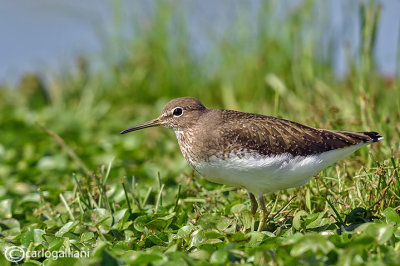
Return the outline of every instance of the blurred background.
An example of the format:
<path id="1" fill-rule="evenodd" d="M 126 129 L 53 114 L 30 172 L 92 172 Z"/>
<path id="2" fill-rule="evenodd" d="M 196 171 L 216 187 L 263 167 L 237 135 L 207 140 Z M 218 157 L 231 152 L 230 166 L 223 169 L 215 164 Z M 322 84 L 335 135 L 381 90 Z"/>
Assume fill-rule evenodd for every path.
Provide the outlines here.
<path id="1" fill-rule="evenodd" d="M 330 0 L 266 1 L 98 1 L 22 0 L 14 1 L 0 0 L 0 30 L 2 37 L 0 44 L 0 182 L 4 193 L 8 190 L 34 190 L 18 182 L 62 188 L 71 184 L 73 172 L 95 171 L 100 165 L 107 164 L 114 158 L 111 178 L 136 175 L 144 181 L 151 180 L 160 172 L 162 178 L 173 180 L 178 173 L 191 171 L 181 156 L 173 133 L 165 129 L 155 129 L 119 136 L 121 130 L 157 116 L 166 102 L 175 97 L 188 96 L 198 97 L 206 106 L 213 108 L 226 108 L 278 116 L 316 127 L 356 131 L 375 130 L 385 136 L 385 141 L 374 154 L 378 158 L 399 157 L 400 105 L 399 79 L 400 69 L 400 2 L 395 0 L 369 1 Z M 369 157 L 366 149 L 359 152 L 361 162 Z"/>
<path id="2" fill-rule="evenodd" d="M 317 42 L 316 50 L 312 52 L 321 60 L 330 60 L 336 74 L 340 77 L 345 77 L 349 70 L 349 56 L 354 60 L 361 44 L 363 22 L 360 17 L 360 4 L 379 6 L 379 20 L 373 52 L 376 65 L 380 73 L 390 77 L 398 73 L 398 49 L 400 17 L 400 2 L 395 0 L 371 1 L 357 1 L 333 0 L 320 2 L 312 1 L 268 1 L 269 12 L 260 13 L 260 9 L 266 10 L 264 1 L 251 0 L 251 1 L 177 1 L 172 5 L 165 3 L 173 14 L 168 19 L 168 34 L 178 34 L 184 25 L 190 53 L 197 60 L 208 56 L 217 54 L 216 47 L 221 40 L 233 41 L 243 37 L 243 47 L 251 48 L 263 27 L 267 27 L 271 35 L 278 33 L 285 22 L 303 15 L 298 34 L 302 41 Z M 0 14 L 2 21 L 0 28 L 3 35 L 1 44 L 0 82 L 15 84 L 24 73 L 29 72 L 39 73 L 47 79 L 74 65 L 75 59 L 80 56 L 90 57 L 92 70 L 97 70 L 107 63 L 117 62 L 124 58 L 122 50 L 130 49 L 126 45 L 143 37 L 141 30 L 152 25 L 158 10 L 159 1 L 125 1 L 121 0 L 107 1 L 59 1 L 39 0 L 34 2 L 27 0 L 12 1 L 2 0 Z M 111 62 L 106 62 L 99 55 L 106 56 Z M 218 61 L 212 56 L 208 61 Z"/>

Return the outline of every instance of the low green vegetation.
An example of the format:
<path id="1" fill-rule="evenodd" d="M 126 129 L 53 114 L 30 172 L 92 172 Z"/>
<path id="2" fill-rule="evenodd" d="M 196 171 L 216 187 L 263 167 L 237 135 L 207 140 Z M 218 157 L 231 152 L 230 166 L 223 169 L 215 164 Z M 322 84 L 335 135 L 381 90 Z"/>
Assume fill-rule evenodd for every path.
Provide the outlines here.
<path id="1" fill-rule="evenodd" d="M 307 264 L 326 265 L 400 265 L 400 143 L 400 98 L 399 79 L 384 77 L 376 70 L 372 54 L 379 15 L 375 6 L 360 8 L 363 42 L 354 60 L 349 58 L 349 74 L 341 79 L 334 76 L 331 58 L 317 58 L 318 43 L 312 39 L 303 40 L 301 29 L 309 27 L 314 5 L 306 1 L 276 27 L 270 17 L 274 9 L 269 3 L 263 6 L 257 19 L 258 30 L 254 37 L 239 25 L 222 37 L 209 56 L 199 59 L 191 55 L 186 28 L 172 7 L 160 1 L 154 18 L 144 27 L 138 27 L 136 40 L 122 46 L 120 62 L 105 60 L 105 70 L 94 73 L 89 70 L 88 61 L 81 58 L 75 70 L 45 84 L 36 75 L 26 75 L 15 88 L 0 88 L 0 265 L 10 265 L 3 255 L 7 247 L 18 246 L 30 251 L 90 250 L 90 258 L 25 258 L 25 265 L 78 265 L 97 264 L 108 265 L 131 264 L 135 265 L 256 264 L 287 265 Z M 302 187 L 267 195 L 268 208 L 271 212 L 266 231 L 259 233 L 254 231 L 259 221 L 250 215 L 250 203 L 244 190 L 213 184 L 192 171 L 181 155 L 174 134 L 166 129 L 156 128 L 119 136 L 121 130 L 157 116 L 166 102 L 180 96 L 198 97 L 207 107 L 231 109 L 274 115 L 316 127 L 354 131 L 377 131 L 386 138 L 381 142 L 360 150 L 348 158 L 328 168 Z M 181 22 L 177 34 L 170 35 L 171 20 Z"/>

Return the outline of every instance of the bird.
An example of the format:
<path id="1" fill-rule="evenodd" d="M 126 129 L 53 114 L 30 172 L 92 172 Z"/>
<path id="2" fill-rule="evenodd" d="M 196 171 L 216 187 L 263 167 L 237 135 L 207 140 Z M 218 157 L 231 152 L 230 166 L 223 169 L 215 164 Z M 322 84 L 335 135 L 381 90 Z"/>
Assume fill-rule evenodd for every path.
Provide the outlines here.
<path id="1" fill-rule="evenodd" d="M 332 164 L 348 156 L 362 147 L 374 142 L 378 142 L 384 138 L 376 132 L 355 132 L 318 129 L 280 118 L 258 114 L 221 109 L 210 109 L 206 107 L 198 100 L 192 97 L 183 97 L 170 100 L 157 118 L 124 130 L 119 134 L 124 134 L 150 127 L 161 126 L 174 130 L 182 154 L 191 167 L 207 180 L 216 183 L 246 189 L 251 203 L 251 213 L 255 216 L 259 204 L 260 210 L 259 222 L 257 231 L 262 232 L 267 218 L 267 213 L 264 194 L 304 185 L 314 176 Z"/>

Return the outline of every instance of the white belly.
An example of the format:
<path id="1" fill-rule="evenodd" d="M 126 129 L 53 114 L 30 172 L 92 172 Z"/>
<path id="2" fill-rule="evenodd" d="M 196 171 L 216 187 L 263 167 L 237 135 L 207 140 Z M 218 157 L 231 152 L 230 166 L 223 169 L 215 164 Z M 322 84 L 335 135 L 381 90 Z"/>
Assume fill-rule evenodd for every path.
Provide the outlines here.
<path id="1" fill-rule="evenodd" d="M 340 149 L 328 151 L 320 154 L 305 156 L 293 156 L 289 154 L 283 154 L 269 157 L 260 155 L 256 153 L 249 153 L 245 156 L 241 158 L 232 154 L 224 160 L 214 156 L 210 158 L 209 162 L 191 162 L 192 166 L 203 176 L 208 180 L 213 182 L 232 186 L 245 188 L 252 193 L 257 195 L 303 185 L 315 175 L 333 163 L 346 157 L 367 143 L 362 143 L 356 145 Z"/>

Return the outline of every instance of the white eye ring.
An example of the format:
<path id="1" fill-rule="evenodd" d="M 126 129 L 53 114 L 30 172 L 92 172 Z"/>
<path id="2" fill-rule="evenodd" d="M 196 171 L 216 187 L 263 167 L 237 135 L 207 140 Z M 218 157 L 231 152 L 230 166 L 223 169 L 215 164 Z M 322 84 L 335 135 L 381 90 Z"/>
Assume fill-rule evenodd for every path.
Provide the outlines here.
<path id="1" fill-rule="evenodd" d="M 172 113 L 174 117 L 180 117 L 183 113 L 183 108 L 179 107 L 177 107 L 173 109 Z"/>

